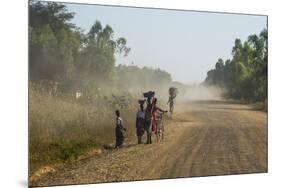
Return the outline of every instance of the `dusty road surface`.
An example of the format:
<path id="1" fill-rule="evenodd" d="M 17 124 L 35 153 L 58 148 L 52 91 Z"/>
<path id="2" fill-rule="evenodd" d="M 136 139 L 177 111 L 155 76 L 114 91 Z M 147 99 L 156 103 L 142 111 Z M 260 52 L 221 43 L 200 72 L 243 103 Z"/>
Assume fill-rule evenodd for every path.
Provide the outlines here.
<path id="1" fill-rule="evenodd" d="M 187 103 L 177 108 L 175 113 L 172 119 L 168 118 L 165 121 L 165 140 L 161 143 L 154 143 L 150 145 L 131 145 L 118 150 L 108 150 L 97 156 L 92 156 L 66 164 L 43 175 L 31 182 L 31 186 L 39 186 L 69 184 L 77 184 L 120 181 L 166 178 L 187 177 L 261 172 L 267 172 L 267 113 L 252 110 L 250 106 L 230 103 L 221 101 L 196 101 L 198 102 Z"/>

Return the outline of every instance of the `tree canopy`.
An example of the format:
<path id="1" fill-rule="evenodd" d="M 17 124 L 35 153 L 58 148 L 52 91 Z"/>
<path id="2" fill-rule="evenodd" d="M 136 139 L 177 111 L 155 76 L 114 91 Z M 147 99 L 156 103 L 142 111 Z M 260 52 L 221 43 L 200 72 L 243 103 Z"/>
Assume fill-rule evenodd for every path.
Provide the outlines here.
<path id="1" fill-rule="evenodd" d="M 236 39 L 232 51 L 232 59 L 229 59 L 224 62 L 221 58 L 217 61 L 214 69 L 208 71 L 207 76 L 204 82 L 205 85 L 213 85 L 225 88 L 226 90 L 225 96 L 236 99 L 241 99 L 251 101 L 259 101 L 267 99 L 267 69 L 268 37 L 267 30 L 265 29 L 258 35 L 250 35 L 247 40 L 243 44 L 240 39 Z"/>
<path id="2" fill-rule="evenodd" d="M 113 28 L 108 25 L 103 26 L 101 22 L 97 20 L 94 22 L 88 33 L 83 32 L 80 28 L 70 22 L 75 16 L 74 12 L 69 12 L 66 6 L 60 3 L 50 2 L 30 1 L 29 36 L 29 56 L 30 82 L 40 82 L 43 80 L 49 80 L 58 83 L 61 90 L 65 92 L 78 89 L 87 92 L 95 92 L 99 89 L 104 87 L 115 88 L 121 88 L 128 87 L 133 88 L 139 84 L 144 87 L 157 87 L 171 82 L 171 78 L 170 74 L 159 69 L 154 69 L 145 67 L 141 68 L 134 66 L 123 66 L 125 65 L 116 66 L 115 54 L 121 55 L 125 57 L 129 54 L 131 50 L 127 45 L 127 40 L 123 37 L 115 37 Z"/>

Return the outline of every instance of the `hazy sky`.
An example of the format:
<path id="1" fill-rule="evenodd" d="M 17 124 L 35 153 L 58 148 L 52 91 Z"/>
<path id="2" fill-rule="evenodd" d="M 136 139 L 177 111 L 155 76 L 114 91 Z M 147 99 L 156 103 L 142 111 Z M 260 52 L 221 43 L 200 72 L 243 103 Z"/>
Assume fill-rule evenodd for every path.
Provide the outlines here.
<path id="1" fill-rule="evenodd" d="M 68 9 L 76 13 L 72 22 L 86 31 L 87 33 L 96 20 L 100 20 L 104 27 L 107 23 L 113 28 L 115 37 L 123 37 L 127 39 L 127 45 L 132 49 L 128 57 L 117 57 L 117 64 L 131 64 L 132 60 L 138 66 L 158 67 L 169 72 L 174 80 L 187 84 L 200 83 L 205 79 L 207 71 L 214 67 L 218 58 L 226 59 L 231 57 L 231 52 L 235 39 L 240 38 L 243 42 L 251 34 L 259 34 L 262 29 L 266 27 L 266 16 L 260 16 L 212 13 L 200 12 L 147 9 L 120 7 L 116 7 L 76 4 L 67 4 Z"/>

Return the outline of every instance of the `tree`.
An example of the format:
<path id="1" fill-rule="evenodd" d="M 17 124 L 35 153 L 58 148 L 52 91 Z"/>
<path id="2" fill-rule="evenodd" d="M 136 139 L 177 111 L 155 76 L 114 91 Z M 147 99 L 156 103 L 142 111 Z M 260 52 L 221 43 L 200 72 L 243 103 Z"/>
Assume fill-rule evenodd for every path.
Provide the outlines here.
<path id="1" fill-rule="evenodd" d="M 106 83 L 112 82 L 114 78 L 115 56 L 117 54 L 127 56 L 131 49 L 126 46 L 127 42 L 126 39 L 122 37 L 116 39 L 113 37 L 114 31 L 109 25 L 104 26 L 98 21 L 95 22 L 88 33 L 84 34 L 81 29 L 70 23 L 71 19 L 74 17 L 74 13 L 68 11 L 65 5 L 53 2 L 46 2 L 30 1 L 30 5 L 29 46 L 29 56 L 30 80 L 34 82 L 39 82 L 42 80 L 47 80 L 59 82 L 62 90 L 70 90 L 83 89 L 88 91 L 107 85 Z"/>
<path id="2" fill-rule="evenodd" d="M 115 62 L 115 54 L 124 54 L 125 56 L 129 53 L 130 49 L 126 45 L 127 42 L 125 38 L 114 39 L 113 36 L 114 33 L 112 28 L 108 24 L 103 28 L 101 23 L 97 20 L 93 25 L 90 30 L 86 35 L 82 46 L 76 66 L 77 74 L 80 81 L 80 85 L 84 88 L 97 88 L 104 87 L 108 82 L 112 82 L 114 72 Z"/>
<path id="3" fill-rule="evenodd" d="M 259 36 L 255 35 L 249 35 L 248 40 L 243 43 L 240 39 L 236 39 L 232 51 L 232 60 L 227 60 L 224 64 L 222 59 L 219 59 L 216 64 L 214 69 L 208 71 L 207 76 L 204 83 L 207 85 L 215 85 L 221 87 L 226 88 L 225 96 L 231 97 L 237 99 L 241 99 L 250 101 L 254 101 L 265 100 L 267 97 L 267 30 L 263 30 Z"/>
<path id="4" fill-rule="evenodd" d="M 30 79 L 34 81 L 42 80 L 43 79 L 59 81 L 64 80 L 70 75 L 73 68 L 73 64 L 80 48 L 80 33 L 78 29 L 68 22 L 74 17 L 74 13 L 69 13 L 64 5 L 52 2 L 46 2 L 30 1 L 30 18 L 29 35 L 30 33 L 29 51 Z"/>

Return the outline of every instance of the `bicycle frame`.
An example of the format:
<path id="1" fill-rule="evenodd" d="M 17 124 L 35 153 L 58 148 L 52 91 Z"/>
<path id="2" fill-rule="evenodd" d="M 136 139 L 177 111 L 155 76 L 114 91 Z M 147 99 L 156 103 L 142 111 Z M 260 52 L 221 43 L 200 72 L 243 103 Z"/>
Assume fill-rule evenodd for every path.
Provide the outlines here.
<path id="1" fill-rule="evenodd" d="M 157 116 L 156 123 L 157 121 L 156 128 L 156 132 L 157 142 L 161 142 L 164 138 L 164 122 L 163 117 L 164 113 L 162 112 L 160 113 L 158 113 Z"/>

